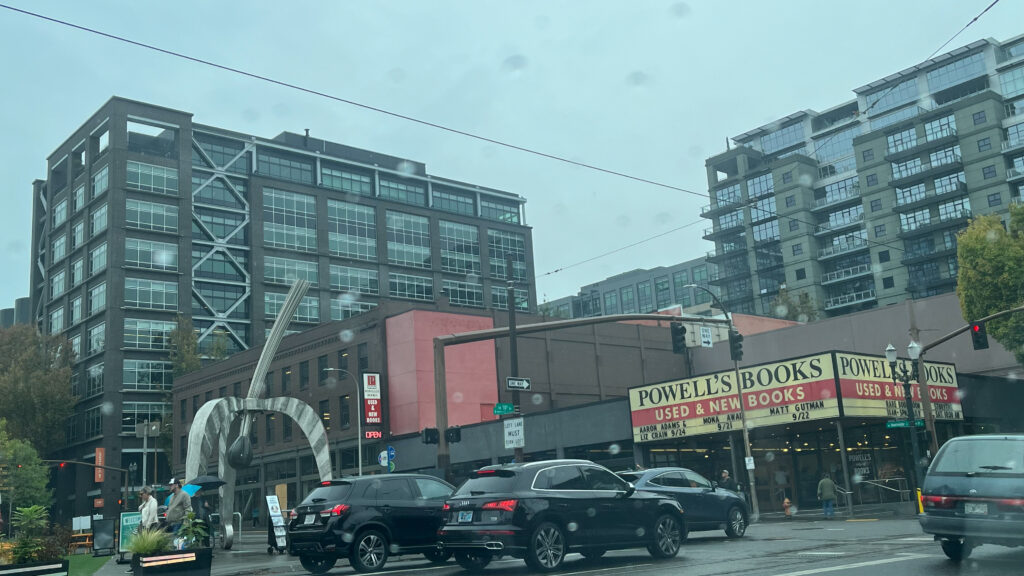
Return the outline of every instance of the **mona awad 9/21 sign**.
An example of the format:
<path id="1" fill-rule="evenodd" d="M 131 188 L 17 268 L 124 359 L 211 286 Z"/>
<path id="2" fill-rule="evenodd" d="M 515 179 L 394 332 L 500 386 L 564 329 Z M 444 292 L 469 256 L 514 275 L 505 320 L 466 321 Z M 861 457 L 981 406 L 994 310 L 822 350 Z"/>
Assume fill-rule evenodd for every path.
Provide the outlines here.
<path id="1" fill-rule="evenodd" d="M 886 359 L 882 357 L 843 353 L 836 353 L 837 374 L 843 405 L 844 415 L 866 417 L 907 418 L 905 389 L 902 384 L 893 382 L 891 369 Z M 963 420 L 963 412 L 961 404 L 955 365 L 936 362 L 925 362 L 926 380 L 936 420 Z M 923 413 L 919 386 L 915 381 L 910 387 L 916 416 L 920 417 Z M 913 368 L 908 360 L 900 359 L 898 363 L 910 373 Z"/>

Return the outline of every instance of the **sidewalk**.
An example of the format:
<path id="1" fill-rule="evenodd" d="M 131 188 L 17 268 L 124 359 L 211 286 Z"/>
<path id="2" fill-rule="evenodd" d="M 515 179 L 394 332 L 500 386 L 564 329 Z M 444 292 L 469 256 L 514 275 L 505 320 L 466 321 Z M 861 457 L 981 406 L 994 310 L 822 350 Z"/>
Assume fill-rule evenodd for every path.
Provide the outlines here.
<path id="1" fill-rule="evenodd" d="M 854 505 L 852 519 L 867 518 L 911 519 L 916 517 L 913 508 L 913 504 L 909 502 L 901 503 Z M 824 514 L 821 508 L 807 509 L 799 509 L 787 518 L 783 512 L 763 512 L 760 517 L 761 522 L 819 521 L 824 519 Z M 851 519 L 848 510 L 845 506 L 841 508 L 836 506 L 835 513 L 836 519 L 842 520 Z"/>

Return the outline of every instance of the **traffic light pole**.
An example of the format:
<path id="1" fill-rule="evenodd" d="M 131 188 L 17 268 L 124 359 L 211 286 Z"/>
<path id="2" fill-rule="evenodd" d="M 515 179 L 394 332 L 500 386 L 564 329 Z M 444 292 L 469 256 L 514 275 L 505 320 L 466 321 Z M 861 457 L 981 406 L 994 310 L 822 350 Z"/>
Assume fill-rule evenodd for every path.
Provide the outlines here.
<path id="1" fill-rule="evenodd" d="M 70 460 L 60 460 L 40 459 L 40 462 L 55 464 L 59 465 L 64 463 L 85 466 L 94 468 L 98 468 L 120 472 L 124 480 L 124 484 L 123 489 L 124 493 L 122 507 L 124 511 L 127 511 L 128 500 L 129 470 L 121 468 L 97 464 L 89 462 Z"/>
<path id="2" fill-rule="evenodd" d="M 510 254 L 506 261 L 507 285 L 506 289 L 508 313 L 510 373 L 510 377 L 515 378 L 519 376 L 516 318 L 515 283 L 514 278 L 513 260 Z M 517 388 L 512 391 L 513 418 L 521 417 L 520 390 Z M 522 463 L 524 459 L 524 447 L 515 447 L 514 452 L 514 458 L 517 463 Z"/>

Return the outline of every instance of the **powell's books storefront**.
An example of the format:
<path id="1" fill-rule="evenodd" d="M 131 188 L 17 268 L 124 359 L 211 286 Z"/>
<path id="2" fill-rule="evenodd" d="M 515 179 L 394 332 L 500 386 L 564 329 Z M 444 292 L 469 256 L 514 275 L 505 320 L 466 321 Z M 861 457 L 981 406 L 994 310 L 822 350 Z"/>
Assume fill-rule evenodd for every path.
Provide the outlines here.
<path id="1" fill-rule="evenodd" d="M 629 398 L 634 443 L 647 466 L 686 466 L 714 479 L 726 468 L 743 484 L 746 478 L 742 433 L 741 397 L 750 434 L 759 502 L 763 510 L 780 510 L 786 497 L 799 506 L 816 507 L 816 485 L 825 471 L 840 480 L 843 476 L 841 444 L 845 444 L 848 469 L 857 487 L 854 503 L 898 501 L 898 490 L 907 488 L 907 472 L 911 470 L 910 439 L 908 429 L 887 428 L 886 422 L 907 419 L 904 386 L 893 382 L 889 365 L 883 357 L 841 352 L 827 352 L 778 362 L 739 368 L 741 395 L 737 395 L 736 374 L 732 369 L 686 379 L 631 388 Z M 927 379 L 940 441 L 961 431 L 963 414 L 954 364 L 926 362 Z M 918 384 L 912 383 L 915 417 L 922 414 Z"/>

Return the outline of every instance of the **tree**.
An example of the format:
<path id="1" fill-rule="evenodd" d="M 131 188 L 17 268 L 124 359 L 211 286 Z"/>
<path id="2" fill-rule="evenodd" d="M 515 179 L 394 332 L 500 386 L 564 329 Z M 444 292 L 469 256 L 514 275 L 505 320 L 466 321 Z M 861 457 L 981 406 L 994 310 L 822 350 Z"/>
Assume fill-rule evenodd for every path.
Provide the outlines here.
<path id="1" fill-rule="evenodd" d="M 8 434 L 31 443 L 40 454 L 50 454 L 64 445 L 66 422 L 72 414 L 76 400 L 71 388 L 71 348 L 64 336 L 40 334 L 34 326 L 20 325 L 0 330 L 0 417 L 6 419 Z"/>
<path id="2" fill-rule="evenodd" d="M 772 310 L 776 317 L 788 320 L 803 322 L 807 322 L 814 321 L 817 317 L 818 312 L 814 303 L 807 292 L 800 292 L 794 302 L 785 287 L 781 289 L 772 302 Z"/>
<path id="3" fill-rule="evenodd" d="M 1011 205 L 1009 226 L 1005 230 L 998 215 L 981 216 L 973 219 L 968 227 L 958 237 L 957 255 L 958 261 L 958 279 L 957 292 L 963 317 L 969 321 L 976 320 L 996 312 L 1024 305 L 1024 206 Z M 988 322 L 986 327 L 989 335 L 1014 354 L 1018 363 L 1024 363 L 1024 314 L 1018 313 Z"/>
<path id="4" fill-rule="evenodd" d="M 212 343 L 210 344 L 209 357 L 214 360 L 221 360 L 227 358 L 229 355 L 229 341 L 226 331 L 219 329 L 214 331 Z"/>
<path id="5" fill-rule="evenodd" d="M 201 361 L 198 351 L 198 339 L 190 317 L 179 313 L 176 320 L 176 328 L 170 332 L 170 351 L 169 356 L 173 368 L 174 376 L 181 376 L 197 370 L 201 368 Z"/>
<path id="6" fill-rule="evenodd" d="M 25 440 L 12 438 L 8 432 L 6 420 L 0 419 L 0 485 L 4 490 L 4 496 L 16 505 L 25 507 L 37 505 L 48 507 L 53 503 L 52 491 L 47 487 L 49 477 L 49 468 L 41 461 L 35 448 Z"/>

